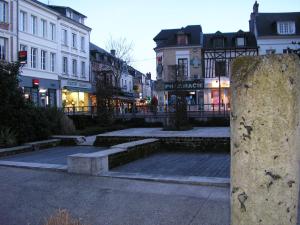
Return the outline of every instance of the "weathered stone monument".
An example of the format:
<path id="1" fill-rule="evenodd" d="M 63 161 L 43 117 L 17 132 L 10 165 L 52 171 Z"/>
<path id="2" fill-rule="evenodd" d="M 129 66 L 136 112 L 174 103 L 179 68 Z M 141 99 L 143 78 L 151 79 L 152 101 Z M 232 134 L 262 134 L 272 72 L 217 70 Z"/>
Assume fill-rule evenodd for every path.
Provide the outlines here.
<path id="1" fill-rule="evenodd" d="M 299 185 L 299 163 L 298 159 L 300 148 L 299 119 L 300 103 L 300 61 L 296 55 L 273 55 L 261 57 L 247 57 L 237 58 L 232 64 L 232 82 L 231 86 L 232 96 L 231 131 L 231 225 L 297 225 L 297 216 Z"/>

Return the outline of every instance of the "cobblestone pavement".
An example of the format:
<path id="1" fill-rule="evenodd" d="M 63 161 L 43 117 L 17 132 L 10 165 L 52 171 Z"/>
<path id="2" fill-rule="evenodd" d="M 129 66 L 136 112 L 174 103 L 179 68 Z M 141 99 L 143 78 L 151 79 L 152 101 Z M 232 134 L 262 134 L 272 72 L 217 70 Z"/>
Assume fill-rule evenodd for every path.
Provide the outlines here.
<path id="1" fill-rule="evenodd" d="M 58 146 L 60 147 L 51 148 L 39 151 L 33 152 L 24 153 L 7 157 L 4 157 L 0 158 L 0 160 L 6 161 L 25 162 L 38 163 L 57 164 L 66 165 L 67 163 L 67 156 L 79 153 L 89 153 L 99 151 L 103 149 L 104 148 L 99 147 L 83 146 L 76 146 L 68 147 Z"/>
<path id="2" fill-rule="evenodd" d="M 119 167 L 113 169 L 112 171 L 129 173 L 150 174 L 172 176 L 192 176 L 211 177 L 215 177 L 230 178 L 230 154 L 215 154 L 197 153 L 175 152 L 164 152 L 160 153 L 154 154 L 146 158 L 140 159 Z"/>

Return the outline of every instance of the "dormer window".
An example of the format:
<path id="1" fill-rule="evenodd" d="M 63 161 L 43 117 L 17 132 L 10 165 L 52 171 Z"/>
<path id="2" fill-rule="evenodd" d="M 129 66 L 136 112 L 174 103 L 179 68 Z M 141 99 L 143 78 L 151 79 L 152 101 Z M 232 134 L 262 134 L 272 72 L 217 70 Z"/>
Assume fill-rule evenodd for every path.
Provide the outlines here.
<path id="1" fill-rule="evenodd" d="M 237 37 L 236 40 L 236 46 L 239 47 L 244 47 L 245 45 L 245 38 L 243 37 Z"/>
<path id="2" fill-rule="evenodd" d="M 224 38 L 216 38 L 213 40 L 213 44 L 214 48 L 223 48 L 224 46 Z"/>
<path id="3" fill-rule="evenodd" d="M 281 21 L 283 22 L 278 22 L 277 25 L 277 30 L 278 34 L 283 35 L 295 34 L 295 22 L 293 21 Z"/>
<path id="4" fill-rule="evenodd" d="M 188 43 L 188 39 L 187 35 L 183 34 L 178 34 L 177 37 L 177 44 L 180 45 L 187 45 Z"/>

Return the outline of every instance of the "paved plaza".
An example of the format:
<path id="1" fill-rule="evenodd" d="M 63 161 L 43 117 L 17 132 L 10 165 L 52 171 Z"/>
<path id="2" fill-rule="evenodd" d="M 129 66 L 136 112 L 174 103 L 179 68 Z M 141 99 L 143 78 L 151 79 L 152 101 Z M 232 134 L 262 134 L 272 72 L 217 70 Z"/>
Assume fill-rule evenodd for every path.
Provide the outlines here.
<path id="1" fill-rule="evenodd" d="M 120 179 L 73 175 L 61 172 L 54 172 L 12 168 L 0 167 L 0 196 L 1 200 L 0 207 L 0 224 L 11 225 L 43 225 L 45 218 L 52 214 L 56 209 L 68 209 L 75 217 L 80 218 L 87 224 L 92 225 L 201 225 L 229 225 L 229 188 L 224 188 L 212 187 L 139 181 Z"/>
<path id="2" fill-rule="evenodd" d="M 4 157 L 0 158 L 1 161 L 27 162 L 30 163 L 40 163 L 51 164 L 66 165 L 67 163 L 67 156 L 79 153 L 90 153 L 100 151 L 104 148 L 99 147 L 85 146 L 74 146 L 70 147 L 58 146 L 60 147 L 51 148 L 38 151 L 19 154 L 7 157 Z"/>
<path id="3" fill-rule="evenodd" d="M 192 129 L 185 131 L 165 131 L 161 128 L 134 128 L 115 131 L 102 134 L 98 135 L 101 136 L 129 136 L 156 137 L 230 137 L 230 128 L 228 127 L 196 127 Z"/>
<path id="4" fill-rule="evenodd" d="M 164 152 L 155 154 L 154 154 L 146 158 L 140 159 L 116 168 L 111 171 L 126 173 L 135 173 L 149 175 L 155 175 L 178 176 L 192 176 L 211 177 L 230 178 L 230 154 L 206 154 L 179 152 Z"/>

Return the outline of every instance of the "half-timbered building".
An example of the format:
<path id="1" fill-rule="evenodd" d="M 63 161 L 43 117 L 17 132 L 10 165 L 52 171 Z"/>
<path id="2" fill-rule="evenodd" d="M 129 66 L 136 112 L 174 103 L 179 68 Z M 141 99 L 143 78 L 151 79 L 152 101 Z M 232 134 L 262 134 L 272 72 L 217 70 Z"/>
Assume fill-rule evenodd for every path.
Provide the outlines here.
<path id="1" fill-rule="evenodd" d="M 230 63 L 236 58 L 242 56 L 254 56 L 259 54 L 255 37 L 252 33 L 239 30 L 238 32 L 222 33 L 220 31 L 210 34 L 204 34 L 203 43 L 202 56 L 203 64 L 202 62 L 203 73 L 205 78 L 204 91 L 204 110 L 230 110 L 230 82 L 231 70 Z"/>

